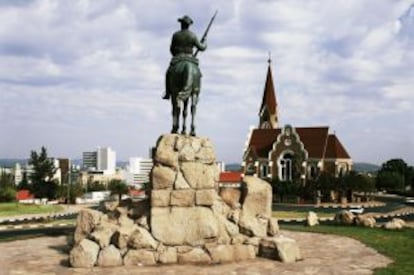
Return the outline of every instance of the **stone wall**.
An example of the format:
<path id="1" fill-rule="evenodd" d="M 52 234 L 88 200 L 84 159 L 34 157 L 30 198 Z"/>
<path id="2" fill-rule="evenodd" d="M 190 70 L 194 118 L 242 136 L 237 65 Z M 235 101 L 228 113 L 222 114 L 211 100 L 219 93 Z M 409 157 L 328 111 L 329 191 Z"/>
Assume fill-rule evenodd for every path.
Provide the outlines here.
<path id="1" fill-rule="evenodd" d="M 70 254 L 70 262 L 73 267 L 132 265 L 147 265 L 183 263 L 209 264 L 248 260 L 260 256 L 290 262 L 300 259 L 300 252 L 294 240 L 278 235 L 278 227 L 277 220 L 271 217 L 272 192 L 269 184 L 255 177 L 247 177 L 243 178 L 240 201 L 227 203 L 218 195 L 218 170 L 213 146 L 210 139 L 170 134 L 159 137 L 154 158 L 154 165 L 151 175 L 150 197 L 148 201 L 135 202 L 127 200 L 120 205 L 116 202 L 107 202 L 102 205 L 101 211 L 85 210 L 79 214 L 74 239 L 74 246 Z"/>

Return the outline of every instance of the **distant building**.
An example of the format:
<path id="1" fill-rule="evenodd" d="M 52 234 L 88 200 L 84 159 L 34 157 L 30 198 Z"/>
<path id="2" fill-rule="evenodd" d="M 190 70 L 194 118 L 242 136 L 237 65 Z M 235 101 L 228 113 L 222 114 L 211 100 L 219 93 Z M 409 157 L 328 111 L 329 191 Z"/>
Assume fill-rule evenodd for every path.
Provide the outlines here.
<path id="1" fill-rule="evenodd" d="M 243 156 L 243 168 L 244 174 L 254 175 L 264 179 L 285 181 L 300 180 L 304 182 L 309 179 L 314 179 L 322 172 L 326 172 L 336 176 L 349 172 L 352 168 L 352 160 L 337 136 L 333 133 L 330 133 L 328 126 L 316 127 L 294 127 L 290 125 L 279 126 L 278 110 L 271 68 L 269 63 L 265 86 L 261 105 L 259 111 L 259 123 L 257 128 L 252 128 L 248 136 Z"/>
<path id="2" fill-rule="evenodd" d="M 125 177 L 128 184 L 131 185 L 141 185 L 150 181 L 149 177 L 153 166 L 153 160 L 151 159 L 147 159 L 135 157 L 133 157 L 129 159 L 129 164 L 127 167 L 126 173 Z"/>
<path id="3" fill-rule="evenodd" d="M 116 152 L 109 147 L 98 147 L 96 151 L 88 152 L 83 152 L 83 168 L 90 171 L 94 171 L 101 172 L 106 175 L 114 174 L 116 166 Z"/>

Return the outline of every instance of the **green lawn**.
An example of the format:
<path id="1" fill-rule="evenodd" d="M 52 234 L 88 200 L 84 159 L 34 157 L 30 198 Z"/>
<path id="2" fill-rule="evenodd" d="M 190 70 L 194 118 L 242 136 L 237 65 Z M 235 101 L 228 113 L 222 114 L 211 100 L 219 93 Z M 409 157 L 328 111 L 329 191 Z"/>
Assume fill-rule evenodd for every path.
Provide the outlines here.
<path id="1" fill-rule="evenodd" d="M 297 225 L 281 225 L 281 229 L 300 231 L 335 234 L 350 237 L 356 239 L 378 251 L 380 253 L 394 260 L 394 262 L 385 268 L 376 270 L 374 274 L 399 274 L 414 274 L 414 229 L 410 228 L 406 228 L 400 231 L 389 231 L 379 228 L 369 228 L 349 226 L 343 226 L 323 225 L 312 227 L 308 227 Z"/>
<path id="2" fill-rule="evenodd" d="M 272 214 L 273 217 L 280 219 L 291 219 L 306 218 L 308 213 L 308 211 L 304 212 L 305 211 L 273 211 Z M 332 213 L 316 212 L 314 211 L 320 219 L 320 217 L 334 217 L 334 214 Z"/>
<path id="3" fill-rule="evenodd" d="M 0 203 L 0 217 L 13 216 L 28 214 L 35 214 L 54 213 L 62 211 L 64 209 L 62 206 L 58 205 L 29 205 L 19 204 L 14 202 L 12 203 Z"/>

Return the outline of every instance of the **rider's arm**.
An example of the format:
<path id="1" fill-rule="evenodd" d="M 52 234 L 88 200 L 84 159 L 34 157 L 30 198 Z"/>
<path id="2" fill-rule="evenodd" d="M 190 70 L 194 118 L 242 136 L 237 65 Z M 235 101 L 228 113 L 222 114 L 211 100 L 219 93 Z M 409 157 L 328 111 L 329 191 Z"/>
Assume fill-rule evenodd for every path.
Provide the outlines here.
<path id="1" fill-rule="evenodd" d="M 200 42 L 196 36 L 194 34 L 194 39 L 193 37 L 195 48 L 196 46 L 198 50 L 203 51 L 207 48 L 207 43 L 205 42 Z"/>

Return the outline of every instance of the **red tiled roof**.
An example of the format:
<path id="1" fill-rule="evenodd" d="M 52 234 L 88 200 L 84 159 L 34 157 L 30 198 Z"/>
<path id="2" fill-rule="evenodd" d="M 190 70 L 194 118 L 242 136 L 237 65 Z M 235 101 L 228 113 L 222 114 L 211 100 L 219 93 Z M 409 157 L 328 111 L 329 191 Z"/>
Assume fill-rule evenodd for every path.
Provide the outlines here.
<path id="1" fill-rule="evenodd" d="M 251 137 L 249 147 L 256 152 L 257 156 L 267 158 L 268 154 L 268 153 L 272 148 L 273 143 L 276 141 L 277 137 L 281 132 L 281 129 L 277 128 L 279 129 L 254 129 Z"/>
<path id="2" fill-rule="evenodd" d="M 333 134 L 331 134 L 330 136 L 329 134 L 326 152 L 325 157 L 328 158 L 350 158 L 349 154 L 347 152 L 337 137 Z"/>
<path id="3" fill-rule="evenodd" d="M 297 127 L 295 129 L 304 145 L 305 149 L 308 153 L 308 158 L 323 158 L 324 155 L 328 137 L 328 127 Z M 269 152 L 272 148 L 273 144 L 276 140 L 278 135 L 281 133 L 281 128 L 275 129 L 254 129 L 251 136 L 249 147 L 256 152 L 257 156 L 260 157 L 267 158 Z"/>
<path id="4" fill-rule="evenodd" d="M 308 158 L 323 158 L 325 150 L 328 134 L 328 127 L 299 127 L 295 129 L 304 145 L 305 148 L 308 153 Z"/>
<path id="5" fill-rule="evenodd" d="M 222 183 L 240 183 L 242 178 L 242 173 L 240 172 L 222 172 L 220 173 L 219 182 Z"/>
<path id="6" fill-rule="evenodd" d="M 24 189 L 20 190 L 16 193 L 16 200 L 20 201 L 21 200 L 33 199 L 34 197 L 34 195 L 29 192 L 31 191 Z"/>
<path id="7" fill-rule="evenodd" d="M 137 196 L 141 195 L 145 193 L 145 190 L 140 190 L 130 189 L 128 193 L 129 193 L 130 196 Z"/>
<path id="8" fill-rule="evenodd" d="M 265 85 L 260 111 L 261 112 L 265 105 L 266 107 L 267 105 L 268 111 L 273 115 L 276 111 L 277 101 L 276 103 L 275 91 L 273 81 L 272 73 L 271 68 L 269 63 L 267 74 Z"/>

